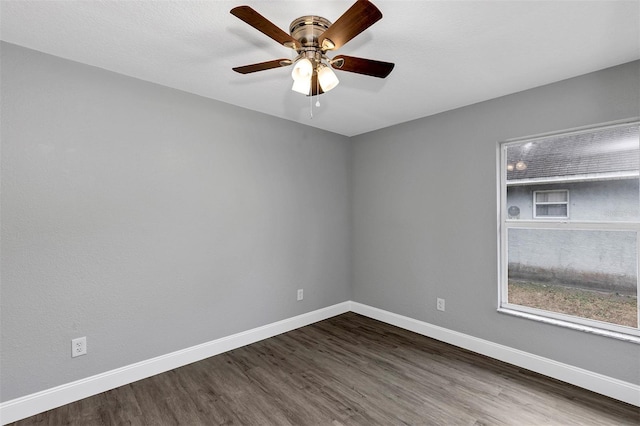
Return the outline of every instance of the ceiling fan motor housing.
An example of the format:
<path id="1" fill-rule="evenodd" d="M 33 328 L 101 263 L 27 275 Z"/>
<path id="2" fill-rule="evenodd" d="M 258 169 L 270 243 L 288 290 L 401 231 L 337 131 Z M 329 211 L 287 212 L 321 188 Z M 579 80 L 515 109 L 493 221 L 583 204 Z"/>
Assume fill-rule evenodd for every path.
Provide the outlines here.
<path id="1" fill-rule="evenodd" d="M 300 42 L 302 48 L 296 49 L 299 53 L 311 51 L 315 52 L 320 50 L 320 46 L 318 40 L 321 34 L 325 32 L 331 25 L 331 22 L 325 18 L 311 15 L 307 15 L 296 19 L 290 24 L 290 35 Z"/>

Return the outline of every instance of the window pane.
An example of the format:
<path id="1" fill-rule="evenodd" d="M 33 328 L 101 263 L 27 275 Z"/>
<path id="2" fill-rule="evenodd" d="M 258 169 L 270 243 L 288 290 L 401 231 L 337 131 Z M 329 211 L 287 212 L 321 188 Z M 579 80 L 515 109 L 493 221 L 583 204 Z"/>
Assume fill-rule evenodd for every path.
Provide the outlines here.
<path id="1" fill-rule="evenodd" d="M 568 195 L 567 191 L 555 191 L 551 192 L 536 192 L 536 202 L 567 202 L 567 195 Z"/>
<path id="2" fill-rule="evenodd" d="M 632 327 L 638 327 L 637 285 L 638 281 L 637 259 L 638 253 L 636 232 L 628 231 L 557 230 L 542 229 L 508 229 L 508 302 L 515 304 Z"/>
<path id="3" fill-rule="evenodd" d="M 536 216 L 541 217 L 547 216 L 552 217 L 567 217 L 567 205 L 555 205 L 552 204 L 548 205 L 540 205 L 536 206 Z"/>
<path id="4" fill-rule="evenodd" d="M 583 133 L 560 135 L 506 146 L 506 182 L 507 186 L 506 209 L 520 214 L 510 214 L 509 219 L 532 219 L 536 216 L 566 216 L 566 212 L 570 211 L 570 221 L 600 221 L 607 222 L 640 220 L 640 186 L 639 182 L 640 144 L 638 124 L 601 129 Z M 570 200 L 570 207 L 562 214 L 545 213 L 545 209 L 539 209 L 538 203 L 565 203 Z"/>

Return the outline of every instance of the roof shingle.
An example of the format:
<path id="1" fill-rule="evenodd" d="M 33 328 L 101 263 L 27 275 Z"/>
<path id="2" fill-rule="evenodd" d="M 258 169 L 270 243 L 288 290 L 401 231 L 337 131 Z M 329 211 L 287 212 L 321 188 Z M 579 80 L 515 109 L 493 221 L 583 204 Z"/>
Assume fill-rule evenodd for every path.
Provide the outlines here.
<path id="1" fill-rule="evenodd" d="M 639 128 L 638 124 L 614 127 L 589 132 L 554 136 L 507 147 L 507 164 L 514 166 L 508 168 L 507 175 L 507 180 L 511 181 L 518 180 L 610 173 L 615 172 L 638 171 L 640 163 L 640 149 Z M 519 162 L 524 163 L 527 167 L 521 171 L 515 165 Z"/>

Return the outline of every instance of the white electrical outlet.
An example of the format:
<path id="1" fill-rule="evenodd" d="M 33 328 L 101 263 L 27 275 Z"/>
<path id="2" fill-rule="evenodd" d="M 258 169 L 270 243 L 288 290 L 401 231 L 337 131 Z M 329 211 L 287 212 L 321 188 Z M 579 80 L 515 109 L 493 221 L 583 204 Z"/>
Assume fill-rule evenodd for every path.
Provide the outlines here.
<path id="1" fill-rule="evenodd" d="M 299 301 L 303 300 L 303 289 L 298 289 L 297 292 L 297 301 Z"/>
<path id="2" fill-rule="evenodd" d="M 72 343 L 71 348 L 72 346 L 72 352 L 70 356 L 75 357 L 87 354 L 87 344 L 86 337 L 79 337 L 81 338 L 72 339 Z"/>
<path id="3" fill-rule="evenodd" d="M 445 299 L 439 298 L 437 298 L 437 310 L 441 311 L 445 311 Z"/>

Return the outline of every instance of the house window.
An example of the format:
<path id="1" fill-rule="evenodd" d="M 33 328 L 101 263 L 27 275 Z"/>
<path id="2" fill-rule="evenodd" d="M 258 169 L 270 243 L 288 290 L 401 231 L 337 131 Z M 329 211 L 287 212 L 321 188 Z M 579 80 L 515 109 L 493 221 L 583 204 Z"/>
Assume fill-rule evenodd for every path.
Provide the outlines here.
<path id="1" fill-rule="evenodd" d="M 500 174 L 499 185 L 500 225 L 499 229 L 500 273 L 499 311 L 518 316 L 640 343 L 639 271 L 640 259 L 640 151 L 639 122 L 632 122 L 598 127 L 501 143 L 499 147 Z"/>
<path id="2" fill-rule="evenodd" d="M 534 218 L 568 218 L 569 200 L 569 190 L 546 190 L 544 191 L 534 191 L 533 197 L 534 201 Z"/>

